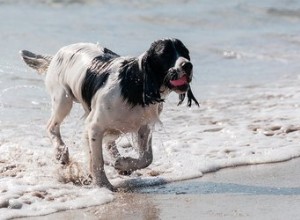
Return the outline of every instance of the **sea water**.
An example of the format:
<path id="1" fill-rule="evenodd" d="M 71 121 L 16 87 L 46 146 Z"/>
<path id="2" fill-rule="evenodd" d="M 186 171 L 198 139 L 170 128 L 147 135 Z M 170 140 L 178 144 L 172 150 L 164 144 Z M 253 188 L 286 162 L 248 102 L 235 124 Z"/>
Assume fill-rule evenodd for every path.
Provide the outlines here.
<path id="1" fill-rule="evenodd" d="M 18 51 L 24 49 L 43 54 L 54 54 L 60 47 L 77 42 L 97 42 L 119 54 L 137 56 L 146 51 L 154 40 L 167 37 L 180 38 L 189 49 L 194 68 L 192 88 L 200 103 L 200 107 L 177 106 L 177 95 L 173 94 L 166 100 L 164 110 L 161 116 L 161 123 L 156 126 L 153 143 L 154 161 L 148 168 L 134 172 L 130 177 L 120 176 L 108 162 L 106 168 L 108 177 L 114 185 L 146 186 L 199 177 L 207 173 L 234 166 L 285 161 L 300 156 L 300 85 L 300 27 L 300 2 L 293 0 L 244 1 L 240 0 L 225 1 L 207 0 L 203 1 L 189 0 L 161 1 L 81 0 L 76 1 L 36 0 L 23 1 L 11 0 L 0 0 L 0 218 L 44 215 L 58 211 L 98 205 L 112 201 L 115 197 L 110 191 L 92 186 L 83 181 L 88 175 L 84 143 L 81 138 L 84 130 L 83 111 L 77 104 L 62 126 L 62 135 L 70 150 L 72 164 L 67 168 L 63 169 L 53 161 L 53 149 L 46 134 L 46 124 L 51 112 L 50 100 L 45 90 L 43 78 L 27 67 L 20 58 Z M 124 155 L 136 155 L 135 149 L 119 147 Z M 124 136 L 118 143 L 131 142 L 131 136 Z"/>

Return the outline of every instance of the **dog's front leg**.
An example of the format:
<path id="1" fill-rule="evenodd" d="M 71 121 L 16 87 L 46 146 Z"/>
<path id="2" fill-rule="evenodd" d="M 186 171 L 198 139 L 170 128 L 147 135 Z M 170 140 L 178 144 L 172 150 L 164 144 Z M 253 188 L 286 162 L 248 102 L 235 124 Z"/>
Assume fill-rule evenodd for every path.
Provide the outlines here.
<path id="1" fill-rule="evenodd" d="M 89 150 L 90 148 L 89 154 L 90 152 L 90 170 L 94 180 L 95 184 L 99 186 L 100 187 L 106 187 L 111 190 L 115 192 L 115 189 L 111 184 L 108 179 L 105 173 L 104 166 L 103 154 L 102 149 L 102 144 L 104 131 L 103 131 L 98 127 L 100 126 L 92 125 L 88 130 Z"/>
<path id="2" fill-rule="evenodd" d="M 153 125 L 144 125 L 139 129 L 138 134 L 138 138 L 139 158 L 137 159 L 129 157 L 121 157 L 116 160 L 115 164 L 115 168 L 126 174 L 136 170 L 138 169 L 142 169 L 148 166 L 152 163 L 153 159 L 152 148 L 152 131 Z"/>

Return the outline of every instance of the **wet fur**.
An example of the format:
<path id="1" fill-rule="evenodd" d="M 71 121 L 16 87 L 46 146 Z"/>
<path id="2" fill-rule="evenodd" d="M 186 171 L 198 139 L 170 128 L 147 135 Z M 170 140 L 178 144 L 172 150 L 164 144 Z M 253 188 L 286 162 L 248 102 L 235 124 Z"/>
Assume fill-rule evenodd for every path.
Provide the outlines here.
<path id="1" fill-rule="evenodd" d="M 104 186 L 112 190 L 115 189 L 106 177 L 102 152 L 102 147 L 106 146 L 110 149 L 115 160 L 114 167 L 122 173 L 129 173 L 135 170 L 144 168 L 150 165 L 153 159 L 152 150 L 152 133 L 154 125 L 158 120 L 163 107 L 164 98 L 172 91 L 178 92 L 181 104 L 187 94 L 189 106 L 193 101 L 198 104 L 191 90 L 189 83 L 192 79 L 192 67 L 188 50 L 179 39 L 163 39 L 154 42 L 146 52 L 137 57 L 124 57 L 96 44 L 82 43 L 70 45 L 62 48 L 53 56 L 37 55 L 28 51 L 21 51 L 22 57 L 26 64 L 41 73 L 46 73 L 45 83 L 52 100 L 52 114 L 47 127 L 49 136 L 55 148 L 56 159 L 63 164 L 69 164 L 69 156 L 68 149 L 61 137 L 60 130 L 61 123 L 71 110 L 73 102 L 81 103 L 86 113 L 86 133 L 88 142 L 90 158 L 90 169 L 94 182 L 100 187 Z M 123 157 L 119 154 L 115 141 L 121 134 L 130 132 L 137 133 L 137 144 L 140 153 L 138 158 Z M 188 76 L 188 83 L 177 87 L 173 86 L 169 81 L 178 79 L 184 75 Z"/>

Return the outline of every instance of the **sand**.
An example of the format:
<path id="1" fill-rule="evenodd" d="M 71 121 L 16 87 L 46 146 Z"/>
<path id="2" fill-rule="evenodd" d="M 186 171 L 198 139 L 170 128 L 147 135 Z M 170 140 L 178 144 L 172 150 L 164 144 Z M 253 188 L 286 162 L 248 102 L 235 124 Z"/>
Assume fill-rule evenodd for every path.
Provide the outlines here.
<path id="1" fill-rule="evenodd" d="M 139 189 L 131 193 L 118 193 L 117 197 L 114 202 L 105 205 L 78 210 L 74 210 L 62 212 L 40 217 L 25 218 L 26 220 L 47 219 L 85 219 L 89 220 L 96 219 L 297 219 L 300 215 L 300 170 L 299 166 L 300 158 L 285 162 L 261 165 L 256 165 L 224 169 L 217 172 L 208 174 L 201 178 L 158 186 L 154 187 Z"/>

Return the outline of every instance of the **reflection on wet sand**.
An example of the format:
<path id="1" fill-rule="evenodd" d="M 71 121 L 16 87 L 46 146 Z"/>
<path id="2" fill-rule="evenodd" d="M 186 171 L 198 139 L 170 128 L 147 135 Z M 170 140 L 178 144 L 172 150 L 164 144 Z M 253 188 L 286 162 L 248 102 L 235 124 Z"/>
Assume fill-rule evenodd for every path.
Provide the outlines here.
<path id="1" fill-rule="evenodd" d="M 96 209 L 91 209 L 90 212 L 94 212 L 96 216 L 102 219 L 132 219 L 133 217 L 136 219 L 159 219 L 160 214 L 160 210 L 158 206 L 152 200 L 148 198 L 148 196 L 143 195 L 139 195 L 128 193 L 121 193 L 116 198 L 115 202 L 104 205 Z"/>

